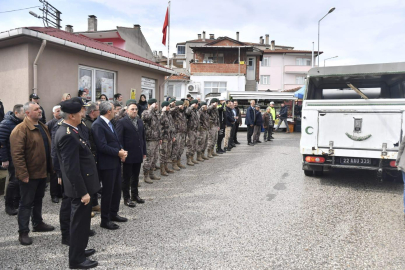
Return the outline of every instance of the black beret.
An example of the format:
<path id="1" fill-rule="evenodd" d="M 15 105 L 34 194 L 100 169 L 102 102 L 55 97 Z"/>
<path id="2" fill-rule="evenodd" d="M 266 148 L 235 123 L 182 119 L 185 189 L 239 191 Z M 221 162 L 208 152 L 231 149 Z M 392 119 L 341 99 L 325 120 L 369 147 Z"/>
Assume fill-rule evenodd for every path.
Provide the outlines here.
<path id="1" fill-rule="evenodd" d="M 161 103 L 161 106 L 162 108 L 169 105 L 170 103 L 167 101 L 165 101 Z"/>
<path id="2" fill-rule="evenodd" d="M 30 99 L 33 99 L 31 98 L 36 99 L 40 99 L 38 95 L 35 93 L 33 93 L 30 95 Z"/>
<path id="3" fill-rule="evenodd" d="M 201 102 L 200 105 L 203 106 L 208 104 L 205 102 Z"/>
<path id="4" fill-rule="evenodd" d="M 199 103 L 197 102 L 199 101 L 195 99 L 191 101 L 190 100 L 190 105 L 195 104 Z"/>
<path id="5" fill-rule="evenodd" d="M 157 100 L 153 98 L 148 100 L 148 104 L 150 105 L 154 103 L 157 103 Z"/>
<path id="6" fill-rule="evenodd" d="M 137 104 L 137 101 L 134 99 L 130 99 L 126 101 L 126 106 L 128 106 L 132 104 Z"/>
<path id="7" fill-rule="evenodd" d="M 177 106 L 182 105 L 185 103 L 182 101 L 176 101 L 175 105 Z"/>
<path id="8" fill-rule="evenodd" d="M 211 99 L 210 105 L 211 104 L 217 102 L 218 102 L 220 101 L 216 98 L 215 98 Z"/>
<path id="9" fill-rule="evenodd" d="M 64 101 L 60 103 L 61 109 L 64 112 L 70 114 L 74 114 L 80 112 L 82 108 L 82 105 L 78 102 L 73 100 L 73 97 L 72 99 Z"/>
<path id="10" fill-rule="evenodd" d="M 82 107 L 83 106 L 90 106 L 90 104 L 86 104 L 86 103 L 82 98 L 78 97 L 74 97 L 69 100 L 72 100 L 74 102 L 80 103 Z"/>
<path id="11" fill-rule="evenodd" d="M 171 103 L 176 101 L 176 99 L 174 98 L 172 98 L 167 102 Z"/>

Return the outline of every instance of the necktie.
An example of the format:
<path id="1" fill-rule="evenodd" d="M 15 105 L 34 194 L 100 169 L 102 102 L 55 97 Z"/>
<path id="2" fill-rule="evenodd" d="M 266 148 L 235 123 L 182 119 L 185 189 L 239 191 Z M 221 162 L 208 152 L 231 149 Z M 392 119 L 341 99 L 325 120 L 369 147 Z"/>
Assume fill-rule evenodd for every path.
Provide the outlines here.
<path id="1" fill-rule="evenodd" d="M 115 133 L 113 127 L 112 123 L 110 121 L 108 124 L 112 132 Z"/>

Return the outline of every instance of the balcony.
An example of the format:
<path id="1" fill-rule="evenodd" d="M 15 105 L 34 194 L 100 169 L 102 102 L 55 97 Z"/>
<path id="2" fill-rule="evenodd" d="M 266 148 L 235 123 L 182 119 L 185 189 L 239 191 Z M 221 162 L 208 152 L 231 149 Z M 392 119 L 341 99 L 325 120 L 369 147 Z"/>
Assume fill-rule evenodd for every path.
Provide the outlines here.
<path id="1" fill-rule="evenodd" d="M 196 73 L 214 73 L 233 74 L 238 74 L 239 70 L 239 64 L 233 64 L 211 63 L 191 63 L 190 66 L 190 72 L 191 74 Z M 242 64 L 244 65 L 240 65 L 240 73 L 242 74 L 246 74 L 246 64 Z"/>
<path id="2" fill-rule="evenodd" d="M 284 71 L 285 73 L 294 74 L 307 74 L 310 68 L 311 70 L 312 66 L 294 65 L 286 65 L 288 66 L 284 66 Z"/>

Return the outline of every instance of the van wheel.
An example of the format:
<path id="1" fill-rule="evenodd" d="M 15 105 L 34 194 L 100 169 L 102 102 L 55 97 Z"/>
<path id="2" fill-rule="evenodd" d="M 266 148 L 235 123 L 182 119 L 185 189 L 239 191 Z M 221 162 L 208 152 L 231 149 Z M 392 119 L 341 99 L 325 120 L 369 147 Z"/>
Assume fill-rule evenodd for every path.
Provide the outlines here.
<path id="1" fill-rule="evenodd" d="M 323 175 L 323 171 L 314 171 L 314 175 L 317 176 L 322 176 Z"/>
<path id="2" fill-rule="evenodd" d="M 305 177 L 306 176 L 312 176 L 313 175 L 313 171 L 311 170 L 304 170 Z"/>

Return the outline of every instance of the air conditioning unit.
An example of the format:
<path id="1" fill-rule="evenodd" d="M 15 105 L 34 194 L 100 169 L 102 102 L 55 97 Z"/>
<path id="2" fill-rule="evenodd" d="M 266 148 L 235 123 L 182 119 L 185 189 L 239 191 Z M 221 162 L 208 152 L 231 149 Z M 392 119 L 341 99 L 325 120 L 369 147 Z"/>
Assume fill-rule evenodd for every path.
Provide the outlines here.
<path id="1" fill-rule="evenodd" d="M 200 85 L 195 83 L 190 83 L 192 84 L 188 84 L 187 87 L 187 91 L 190 93 L 199 93 L 200 87 Z"/>

